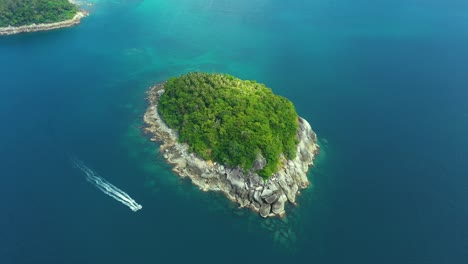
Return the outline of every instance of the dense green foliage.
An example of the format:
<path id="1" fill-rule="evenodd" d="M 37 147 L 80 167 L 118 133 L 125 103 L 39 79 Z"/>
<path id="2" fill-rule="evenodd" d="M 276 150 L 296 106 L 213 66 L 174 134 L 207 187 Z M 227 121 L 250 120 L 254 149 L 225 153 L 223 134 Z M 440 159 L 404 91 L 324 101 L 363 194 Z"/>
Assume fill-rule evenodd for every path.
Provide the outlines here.
<path id="1" fill-rule="evenodd" d="M 71 3 L 67 0 L 0 0 L 0 27 L 29 25 L 35 23 L 37 24 L 42 23 L 50 23 L 57 22 L 73 18 L 78 10 L 77 6 Z"/>
<path id="2" fill-rule="evenodd" d="M 188 143 L 192 151 L 207 160 L 213 160 L 232 167 L 239 166 L 247 170 L 252 168 L 255 160 L 262 155 L 267 161 L 265 168 L 256 172 L 266 179 L 278 170 L 281 153 L 290 160 L 296 156 L 298 116 L 292 103 L 285 98 L 272 93 L 270 89 L 254 81 L 244 81 L 231 76 L 222 74 L 191 73 L 168 80 L 164 86 L 165 92 L 161 97 L 159 103 L 159 112 L 166 123 L 179 132 L 179 141 Z"/>

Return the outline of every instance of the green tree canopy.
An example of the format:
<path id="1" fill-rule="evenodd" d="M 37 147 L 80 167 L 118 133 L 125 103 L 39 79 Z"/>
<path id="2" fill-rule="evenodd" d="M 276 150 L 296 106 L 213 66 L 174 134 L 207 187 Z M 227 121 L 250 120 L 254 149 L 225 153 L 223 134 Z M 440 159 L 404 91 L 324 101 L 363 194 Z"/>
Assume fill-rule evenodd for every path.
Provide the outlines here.
<path id="1" fill-rule="evenodd" d="M 78 7 L 67 0 L 0 0 L 0 27 L 29 25 L 35 23 L 37 24 L 42 23 L 50 23 L 62 21 L 73 18 L 78 10 Z"/>
<path id="2" fill-rule="evenodd" d="M 255 161 L 260 155 L 266 159 L 266 167 L 256 172 L 266 179 L 279 169 L 281 153 L 290 160 L 296 156 L 298 116 L 292 103 L 285 98 L 274 94 L 270 89 L 254 81 L 246 81 L 224 74 L 191 73 L 169 80 L 164 85 L 165 92 L 161 97 L 159 103 L 159 112 L 168 126 L 178 131 L 180 142 L 188 143 L 191 150 L 201 157 L 207 160 L 212 160 L 231 167 L 238 166 L 246 170 L 251 169 Z"/>

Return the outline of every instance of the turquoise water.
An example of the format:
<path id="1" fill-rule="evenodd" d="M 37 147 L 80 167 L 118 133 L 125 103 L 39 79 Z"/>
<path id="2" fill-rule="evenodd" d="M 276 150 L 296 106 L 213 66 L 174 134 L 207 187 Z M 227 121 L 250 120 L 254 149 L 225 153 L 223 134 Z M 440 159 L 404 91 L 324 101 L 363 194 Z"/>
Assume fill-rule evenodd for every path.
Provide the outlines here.
<path id="1" fill-rule="evenodd" d="M 90 8 L 91 15 L 77 27 L 48 32 L 34 33 L 0 38 L 0 236 L 0 263 L 183 263 L 187 262 L 224 263 L 254 262 L 375 263 L 466 263 L 468 239 L 468 182 L 467 177 L 468 135 L 468 25 L 467 4 L 461 1 L 344 1 L 279 1 L 173 0 L 117 1 L 99 0 Z M 222 72 L 261 82 L 293 101 L 299 114 L 309 121 L 321 140 L 322 152 L 309 176 L 314 185 L 300 195 L 298 207 L 289 207 L 286 220 L 263 220 L 247 210 L 241 210 L 218 194 L 201 192 L 188 181 L 177 178 L 157 152 L 157 146 L 141 133 L 142 118 L 146 105 L 145 92 L 150 85 L 176 75 L 195 71 Z M 70 162 L 71 155 L 77 157 L 143 205 L 143 209 L 135 213 L 93 187 Z M 277 240 L 271 228 L 288 229 L 288 241 Z"/>

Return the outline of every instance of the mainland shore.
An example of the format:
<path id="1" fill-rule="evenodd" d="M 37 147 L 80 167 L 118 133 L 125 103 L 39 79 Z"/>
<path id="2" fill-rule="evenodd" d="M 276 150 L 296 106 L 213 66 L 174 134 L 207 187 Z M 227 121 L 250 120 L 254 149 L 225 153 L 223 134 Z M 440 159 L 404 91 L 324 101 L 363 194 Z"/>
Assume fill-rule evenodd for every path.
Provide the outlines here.
<path id="1" fill-rule="evenodd" d="M 76 13 L 74 17 L 70 19 L 58 22 L 51 23 L 35 24 L 20 26 L 16 27 L 12 26 L 6 27 L 0 27 L 0 35 L 11 35 L 30 32 L 45 31 L 74 26 L 80 23 L 82 18 L 86 17 L 89 13 L 83 10 L 81 10 Z"/>
<path id="2" fill-rule="evenodd" d="M 188 144 L 178 142 L 178 134 L 164 123 L 158 112 L 158 102 L 160 97 L 164 92 L 164 82 L 150 88 L 147 99 L 149 106 L 144 116 L 144 121 L 147 126 L 144 132 L 152 135 L 151 141 L 161 142 L 160 151 L 165 159 L 174 166 L 173 171 L 182 177 L 189 177 L 194 184 L 204 191 L 222 191 L 231 201 L 235 202 L 241 207 L 249 208 L 259 213 L 262 217 L 285 216 L 285 205 L 286 201 L 296 206 L 296 196 L 300 194 L 300 190 L 307 188 L 310 184 L 307 175 L 308 170 L 319 151 L 319 147 L 317 143 L 317 137 L 306 120 L 300 117 L 298 121 L 299 127 L 297 133 L 299 141 L 297 145 L 297 156 L 292 160 L 282 159 L 282 168 L 265 182 L 255 171 L 265 167 L 266 160 L 256 160 L 252 169 L 246 172 L 238 167 L 232 168 L 210 161 L 206 161 L 189 152 Z"/>

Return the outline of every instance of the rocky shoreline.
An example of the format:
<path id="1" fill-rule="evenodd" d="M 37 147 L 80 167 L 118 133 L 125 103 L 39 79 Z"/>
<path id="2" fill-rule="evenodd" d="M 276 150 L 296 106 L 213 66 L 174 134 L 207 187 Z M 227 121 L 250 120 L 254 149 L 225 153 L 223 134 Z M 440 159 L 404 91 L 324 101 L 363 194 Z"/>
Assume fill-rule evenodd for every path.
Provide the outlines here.
<path id="1" fill-rule="evenodd" d="M 10 35 L 31 32 L 44 31 L 73 26 L 79 24 L 81 21 L 81 19 L 87 16 L 89 12 L 83 11 L 78 11 L 73 18 L 68 20 L 52 23 L 27 25 L 15 27 L 11 26 L 7 27 L 0 27 L 0 35 Z"/>
<path id="2" fill-rule="evenodd" d="M 284 207 L 286 202 L 296 205 L 296 196 L 300 194 L 300 190 L 308 187 L 310 183 L 307 177 L 307 172 L 319 150 L 317 142 L 317 137 L 306 120 L 299 117 L 297 155 L 294 160 L 282 160 L 282 168 L 265 182 L 260 176 L 252 171 L 264 168 L 266 160 L 256 160 L 253 169 L 245 173 L 241 168 L 229 168 L 215 162 L 206 161 L 189 152 L 188 144 L 178 143 L 178 134 L 166 125 L 161 118 L 157 110 L 159 97 L 164 93 L 164 82 L 150 88 L 147 99 L 149 106 L 144 116 L 144 121 L 147 125 L 144 132 L 152 134 L 151 141 L 162 142 L 160 150 L 166 160 L 174 166 L 173 171 L 182 177 L 189 177 L 202 191 L 221 191 L 232 201 L 238 203 L 240 207 L 246 207 L 258 212 L 263 217 L 277 216 L 282 217 L 286 214 Z"/>

